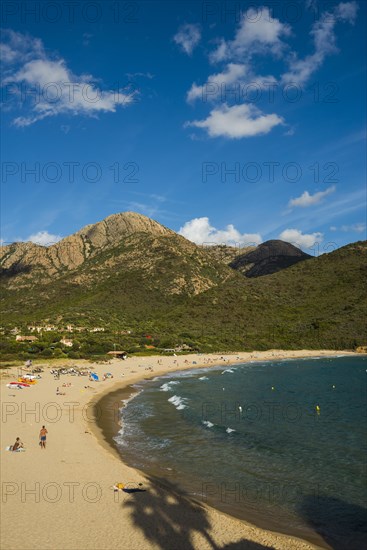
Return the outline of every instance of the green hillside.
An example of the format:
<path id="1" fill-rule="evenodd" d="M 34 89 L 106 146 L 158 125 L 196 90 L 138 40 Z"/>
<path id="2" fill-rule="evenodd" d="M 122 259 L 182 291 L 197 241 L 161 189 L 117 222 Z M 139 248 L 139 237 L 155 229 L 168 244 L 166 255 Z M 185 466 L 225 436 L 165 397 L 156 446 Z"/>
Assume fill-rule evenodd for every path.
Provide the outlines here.
<path id="1" fill-rule="evenodd" d="M 328 254 L 302 262 L 272 274 L 250 279 L 204 250 L 170 231 L 139 231 L 125 235 L 85 258 L 73 269 L 64 266 L 53 275 L 41 276 L 46 264 L 32 251 L 32 261 L 9 263 L 9 249 L 5 255 L 8 261 L 2 272 L 1 310 L 2 314 L 2 353 L 4 358 L 34 356 L 56 356 L 85 357 L 104 353 L 116 347 L 132 351 L 144 350 L 147 344 L 162 348 L 170 348 L 182 343 L 201 351 L 248 350 L 274 348 L 353 348 L 366 343 L 366 242 L 354 243 Z M 29 326 L 54 325 L 54 330 L 37 332 L 37 340 L 31 343 L 16 342 L 14 327 L 21 335 L 33 334 Z M 59 342 L 65 336 L 73 340 L 72 350 Z M 104 328 L 103 332 L 90 332 L 96 327 Z M 70 334 L 65 327 L 69 325 L 75 327 Z"/>

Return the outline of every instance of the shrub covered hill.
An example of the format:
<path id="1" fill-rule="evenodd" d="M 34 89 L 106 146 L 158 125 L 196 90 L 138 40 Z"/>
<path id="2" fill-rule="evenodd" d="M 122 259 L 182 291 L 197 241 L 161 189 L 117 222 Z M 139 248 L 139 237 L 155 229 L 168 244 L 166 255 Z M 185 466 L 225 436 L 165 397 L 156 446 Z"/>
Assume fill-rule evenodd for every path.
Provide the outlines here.
<path id="1" fill-rule="evenodd" d="M 182 344 L 201 351 L 266 349 L 270 347 L 295 348 L 352 348 L 365 344 L 366 325 L 366 242 L 357 242 L 318 257 L 308 256 L 292 245 L 281 241 L 269 241 L 255 248 L 238 250 L 227 247 L 204 247 L 198 246 L 158 223 L 142 215 L 129 212 L 113 215 L 98 223 L 87 226 L 76 233 L 48 247 L 27 243 L 15 243 L 1 248 L 1 300 L 3 343 L 2 348 L 3 356 L 38 354 L 75 357 L 102 354 L 116 346 L 129 351 L 145 350 L 145 345 L 170 348 Z M 15 342 L 16 334 L 36 334 L 38 339 L 31 343 Z M 59 340 L 66 336 L 74 342 L 68 348 Z M 54 327 L 46 334 L 45 326 Z M 32 325 L 42 329 L 37 333 Z"/>

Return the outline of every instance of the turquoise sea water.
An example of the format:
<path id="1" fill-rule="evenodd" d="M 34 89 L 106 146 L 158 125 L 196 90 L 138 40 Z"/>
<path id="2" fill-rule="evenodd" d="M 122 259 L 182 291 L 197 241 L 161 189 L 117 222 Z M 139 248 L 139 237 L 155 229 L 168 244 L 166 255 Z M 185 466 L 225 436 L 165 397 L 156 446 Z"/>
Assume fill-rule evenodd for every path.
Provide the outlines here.
<path id="1" fill-rule="evenodd" d="M 324 542 L 337 550 L 358 550 L 364 547 L 366 540 L 366 446 L 367 436 L 366 400 L 367 358 L 346 357 L 249 363 L 228 368 L 200 369 L 171 374 L 136 386 L 138 393 L 121 411 L 123 427 L 115 440 L 125 460 L 131 465 L 155 476 L 175 482 L 195 498 L 234 515 L 269 529 L 293 534 L 317 543 Z"/>

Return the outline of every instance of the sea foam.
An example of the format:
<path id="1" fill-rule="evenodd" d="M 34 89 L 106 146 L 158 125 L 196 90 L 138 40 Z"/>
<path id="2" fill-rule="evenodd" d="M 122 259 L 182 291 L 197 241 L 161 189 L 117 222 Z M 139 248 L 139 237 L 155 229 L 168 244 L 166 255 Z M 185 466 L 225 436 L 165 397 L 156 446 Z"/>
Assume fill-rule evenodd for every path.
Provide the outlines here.
<path id="1" fill-rule="evenodd" d="M 205 420 L 203 420 L 202 423 L 209 428 L 213 427 L 215 425 L 209 421 Z"/>
<path id="2" fill-rule="evenodd" d="M 175 406 L 177 410 L 181 410 L 185 408 L 186 408 L 187 399 L 176 395 L 175 395 L 170 398 L 167 400 Z"/>
<path id="3" fill-rule="evenodd" d="M 167 392 L 168 391 L 172 391 L 172 386 L 176 385 L 180 383 L 179 381 L 171 381 L 166 383 L 165 383 L 161 386 L 160 387 L 161 391 L 163 391 Z"/>

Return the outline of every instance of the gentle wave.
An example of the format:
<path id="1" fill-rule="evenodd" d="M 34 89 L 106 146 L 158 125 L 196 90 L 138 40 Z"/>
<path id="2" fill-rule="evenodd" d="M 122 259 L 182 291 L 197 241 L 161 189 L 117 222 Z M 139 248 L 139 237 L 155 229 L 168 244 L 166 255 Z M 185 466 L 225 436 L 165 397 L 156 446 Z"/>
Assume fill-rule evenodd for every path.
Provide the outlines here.
<path id="1" fill-rule="evenodd" d="M 161 386 L 160 387 L 161 391 L 163 391 L 167 392 L 168 391 L 172 391 L 172 386 L 176 385 L 180 383 L 179 381 L 171 381 L 166 383 L 165 383 Z"/>
<path id="2" fill-rule="evenodd" d="M 125 429 L 123 425 L 115 437 L 113 437 L 114 441 L 120 446 L 124 446 L 127 445 L 127 441 L 125 439 L 124 435 Z"/>
<path id="3" fill-rule="evenodd" d="M 211 422 L 206 420 L 203 420 L 202 423 L 209 428 L 213 427 L 215 425 Z"/>
<path id="4" fill-rule="evenodd" d="M 187 398 L 180 397 L 180 396 L 175 395 L 170 398 L 167 400 L 175 406 L 177 410 L 181 410 L 185 408 L 186 408 Z"/>

